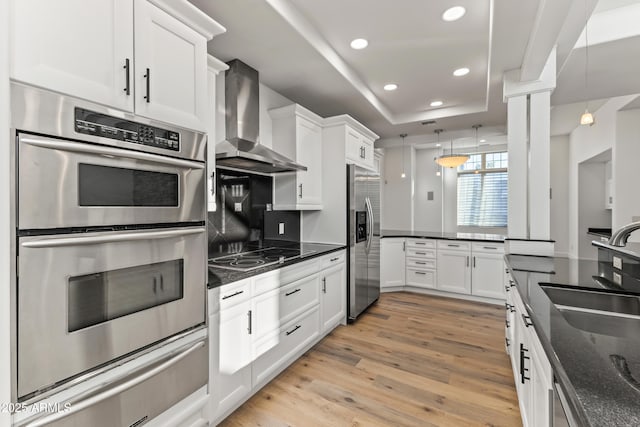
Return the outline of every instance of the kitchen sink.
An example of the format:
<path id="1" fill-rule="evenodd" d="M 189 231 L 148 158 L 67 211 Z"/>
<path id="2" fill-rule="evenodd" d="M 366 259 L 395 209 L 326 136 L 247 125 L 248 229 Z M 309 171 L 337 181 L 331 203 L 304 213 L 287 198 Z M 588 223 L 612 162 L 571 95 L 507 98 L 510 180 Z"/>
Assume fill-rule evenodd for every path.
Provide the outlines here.
<path id="1" fill-rule="evenodd" d="M 605 335 L 629 338 L 637 338 L 640 330 L 640 296 L 626 295 L 609 293 L 593 290 L 565 288 L 542 284 L 541 287 L 570 325 L 584 331 Z"/>

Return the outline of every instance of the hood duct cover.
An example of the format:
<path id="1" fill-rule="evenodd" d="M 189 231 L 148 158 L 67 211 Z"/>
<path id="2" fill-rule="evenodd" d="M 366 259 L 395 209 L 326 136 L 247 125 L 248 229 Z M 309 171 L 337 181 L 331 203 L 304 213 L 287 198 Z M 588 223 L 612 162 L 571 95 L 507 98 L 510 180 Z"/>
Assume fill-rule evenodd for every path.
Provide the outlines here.
<path id="1" fill-rule="evenodd" d="M 229 67 L 225 74 L 226 140 L 215 145 L 216 153 L 216 166 L 226 167 L 262 173 L 272 173 L 291 172 L 301 170 L 307 170 L 307 168 L 259 143 L 259 95 L 258 72 L 236 58 L 228 63 Z"/>

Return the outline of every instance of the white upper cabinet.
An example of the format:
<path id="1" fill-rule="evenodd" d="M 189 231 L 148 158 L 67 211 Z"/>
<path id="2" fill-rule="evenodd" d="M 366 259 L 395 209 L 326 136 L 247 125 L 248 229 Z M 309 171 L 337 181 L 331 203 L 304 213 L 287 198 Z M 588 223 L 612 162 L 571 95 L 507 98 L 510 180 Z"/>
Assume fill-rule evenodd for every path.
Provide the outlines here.
<path id="1" fill-rule="evenodd" d="M 205 125 L 207 106 L 207 85 L 206 81 L 207 65 L 206 39 L 198 33 L 159 8 L 145 1 L 138 1 L 135 5 L 135 60 L 136 76 L 135 109 L 138 114 L 154 119 L 180 124 L 191 129 L 206 130 Z"/>
<path id="2" fill-rule="evenodd" d="M 133 111 L 133 73 L 134 69 L 133 0 L 105 0 L 88 4 L 85 0 L 66 0 L 61 2 L 48 0 L 12 0 L 11 5 L 11 76 L 14 80 L 82 98 L 128 111 Z"/>
<path id="3" fill-rule="evenodd" d="M 273 206 L 275 210 L 322 210 L 322 131 L 321 124 L 322 118 L 298 104 L 293 104 L 289 106 L 268 110 L 272 119 L 273 149 L 283 155 L 307 167 L 307 171 L 300 171 L 293 173 L 278 174 L 274 176 L 274 202 Z"/>
<path id="4" fill-rule="evenodd" d="M 216 186 L 215 167 L 216 163 L 215 152 L 215 146 L 218 141 L 216 135 L 217 129 L 216 124 L 217 110 L 216 112 L 217 102 L 216 94 L 217 80 L 217 75 L 228 68 L 228 66 L 211 55 L 208 55 L 207 86 L 207 96 L 208 106 L 206 118 L 207 136 L 207 210 L 210 212 L 216 211 Z"/>
<path id="5" fill-rule="evenodd" d="M 226 30 L 185 0 L 168 1 L 160 0 L 107 0 L 89 3 L 81 0 L 67 0 L 60 2 L 45 0 L 13 0 L 11 4 L 11 76 L 14 80 L 37 86 L 194 130 L 206 131 L 207 95 L 207 64 L 206 41 Z"/>
<path id="6" fill-rule="evenodd" d="M 343 115 L 328 118 L 324 120 L 324 128 L 330 130 L 325 133 L 331 138 L 343 141 L 346 163 L 353 164 L 372 170 L 376 169 L 374 162 L 374 141 L 379 137 L 363 125 L 348 115 Z"/>

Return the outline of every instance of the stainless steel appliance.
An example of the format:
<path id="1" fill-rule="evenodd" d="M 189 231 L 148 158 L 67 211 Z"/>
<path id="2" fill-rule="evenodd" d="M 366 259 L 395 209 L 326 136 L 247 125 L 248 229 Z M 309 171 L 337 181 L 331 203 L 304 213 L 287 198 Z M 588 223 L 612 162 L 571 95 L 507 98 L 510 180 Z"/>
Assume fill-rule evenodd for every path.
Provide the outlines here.
<path id="1" fill-rule="evenodd" d="M 347 200 L 348 210 L 347 214 L 348 256 L 348 292 L 347 296 L 348 314 L 348 319 L 352 321 L 374 302 L 378 299 L 380 292 L 380 261 L 379 257 L 380 231 L 380 174 L 354 165 L 347 165 Z"/>
<path id="2" fill-rule="evenodd" d="M 73 98 L 18 84 L 12 83 L 12 123 L 16 210 L 11 225 L 16 234 L 15 261 L 15 281 L 12 285 L 12 398 L 18 402 L 30 402 L 47 397 L 89 375 L 96 375 L 114 364 L 152 351 L 173 337 L 203 327 L 206 317 L 206 283 L 205 166 L 206 136 Z M 197 363 L 199 376 L 207 378 L 206 364 Z M 184 398 L 193 391 L 177 393 L 171 392 L 171 400 Z M 156 405 L 162 399 L 142 405 Z M 179 370 L 170 377 L 181 376 Z"/>
<path id="3" fill-rule="evenodd" d="M 301 165 L 263 145 L 259 141 L 259 89 L 258 72 L 236 58 L 228 63 L 229 68 L 225 73 L 226 134 L 226 139 L 216 144 L 216 163 L 217 167 L 247 170 L 256 173 L 271 173 L 290 172 L 300 170 L 307 170 L 306 166 Z"/>

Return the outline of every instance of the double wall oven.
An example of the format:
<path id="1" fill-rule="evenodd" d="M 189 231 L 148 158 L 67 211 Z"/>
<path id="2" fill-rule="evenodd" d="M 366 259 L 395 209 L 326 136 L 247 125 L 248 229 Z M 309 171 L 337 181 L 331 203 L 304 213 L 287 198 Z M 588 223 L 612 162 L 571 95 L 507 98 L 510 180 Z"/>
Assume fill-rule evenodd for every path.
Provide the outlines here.
<path id="1" fill-rule="evenodd" d="M 156 350 L 164 344 L 204 327 L 206 317 L 206 291 L 205 164 L 206 136 L 86 102 L 19 84 L 12 84 L 12 129 L 14 140 L 15 207 L 12 228 L 15 232 L 15 281 L 12 285 L 13 357 L 13 394 L 16 402 L 37 400 L 91 375 L 97 375 L 113 365 Z M 188 375 L 166 368 L 172 377 L 194 382 L 192 386 L 175 387 L 180 393 L 191 392 L 207 383 L 207 341 L 204 333 L 201 341 L 175 356 L 187 370 L 200 369 L 200 374 Z M 164 408 L 156 408 L 143 415 L 149 419 Z M 121 417 L 124 426 L 140 420 L 134 416 L 131 420 Z M 140 384 L 134 374 L 124 382 Z M 167 403 L 173 403 L 186 396 L 172 396 Z M 162 392 L 171 396 L 172 389 Z"/>

